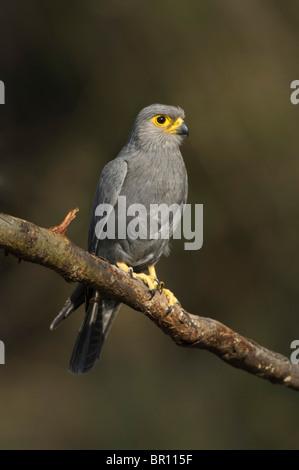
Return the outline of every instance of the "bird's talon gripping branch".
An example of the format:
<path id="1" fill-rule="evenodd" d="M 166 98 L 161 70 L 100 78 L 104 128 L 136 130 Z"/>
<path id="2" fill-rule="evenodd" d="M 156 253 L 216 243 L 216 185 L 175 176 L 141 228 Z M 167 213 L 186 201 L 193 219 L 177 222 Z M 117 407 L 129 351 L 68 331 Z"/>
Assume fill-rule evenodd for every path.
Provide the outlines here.
<path id="1" fill-rule="evenodd" d="M 175 304 L 178 303 L 179 303 L 177 298 L 174 295 L 169 289 L 164 289 L 163 292 L 167 298 L 169 306 L 167 311 L 166 314 L 167 316 L 173 309 Z"/>
<path id="2" fill-rule="evenodd" d="M 149 273 L 153 278 L 156 281 L 157 285 L 157 290 L 161 293 L 162 293 L 164 286 L 164 282 L 159 280 L 156 273 L 155 267 L 152 265 L 151 264 L 148 268 Z"/>
<path id="3" fill-rule="evenodd" d="M 118 262 L 117 265 L 118 267 L 126 272 L 130 273 L 131 275 L 134 279 L 141 279 L 148 287 L 150 291 L 151 295 L 150 299 L 152 299 L 154 296 L 159 285 L 159 281 L 157 280 L 155 270 L 150 269 L 155 267 L 151 266 L 149 268 L 149 273 L 151 274 L 140 273 L 136 273 L 134 272 L 132 267 L 128 267 L 125 263 L 121 262 Z"/>
<path id="4" fill-rule="evenodd" d="M 132 267 L 127 266 L 126 263 L 122 262 L 117 262 L 117 264 L 118 268 L 119 268 L 124 271 L 132 275 L 133 271 Z"/>
<path id="5" fill-rule="evenodd" d="M 154 266 L 150 265 L 148 268 L 149 274 L 141 273 L 135 273 L 132 267 L 127 266 L 124 262 L 118 262 L 117 266 L 124 271 L 131 274 L 134 279 L 141 279 L 148 287 L 150 291 L 151 295 L 150 300 L 153 298 L 157 290 L 162 294 L 162 291 L 167 298 L 169 306 L 166 314 L 168 315 L 173 309 L 175 303 L 179 303 L 178 299 L 174 295 L 169 289 L 164 289 L 164 282 L 158 280 Z"/>
<path id="6" fill-rule="evenodd" d="M 156 291 L 156 288 L 151 291 L 151 295 L 150 300 L 152 300 L 155 295 Z"/>
<path id="7" fill-rule="evenodd" d="M 167 312 L 166 310 L 166 315 L 164 316 L 167 316 L 170 312 L 171 314 L 172 309 L 173 311 L 173 306 L 171 306 L 173 305 L 169 306 Z"/>

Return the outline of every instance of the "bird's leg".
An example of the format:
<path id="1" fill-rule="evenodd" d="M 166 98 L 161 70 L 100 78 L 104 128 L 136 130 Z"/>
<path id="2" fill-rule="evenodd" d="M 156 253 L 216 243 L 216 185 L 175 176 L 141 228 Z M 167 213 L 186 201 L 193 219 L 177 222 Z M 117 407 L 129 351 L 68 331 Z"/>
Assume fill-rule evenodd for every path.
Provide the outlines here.
<path id="1" fill-rule="evenodd" d="M 126 263 L 122 262 L 118 262 L 116 263 L 119 268 L 128 273 L 132 275 L 133 273 L 133 268 L 128 266 L 127 265 Z"/>
<path id="2" fill-rule="evenodd" d="M 148 287 L 151 293 L 151 299 L 155 295 L 156 291 L 160 284 L 156 276 L 156 274 L 154 266 L 150 266 L 148 267 L 149 273 L 148 275 L 144 273 L 136 273 L 134 272 L 132 267 L 128 267 L 125 263 L 121 262 L 118 262 L 117 265 L 118 267 L 126 272 L 130 273 L 133 278 L 136 279 L 141 279 Z"/>
<path id="3" fill-rule="evenodd" d="M 158 287 L 160 291 L 160 281 L 158 280 L 156 272 L 155 267 L 154 265 L 149 265 L 151 266 L 148 266 L 149 275 L 154 281 L 158 283 Z"/>

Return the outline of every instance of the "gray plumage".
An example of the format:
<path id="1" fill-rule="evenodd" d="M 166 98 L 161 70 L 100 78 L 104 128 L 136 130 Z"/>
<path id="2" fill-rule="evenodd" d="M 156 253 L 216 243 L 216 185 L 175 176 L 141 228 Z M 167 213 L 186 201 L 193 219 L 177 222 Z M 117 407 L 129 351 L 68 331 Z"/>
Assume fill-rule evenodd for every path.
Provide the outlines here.
<path id="1" fill-rule="evenodd" d="M 156 104 L 144 108 L 137 116 L 126 144 L 115 159 L 109 162 L 103 170 L 95 194 L 90 222 L 88 241 L 88 251 L 113 263 L 124 262 L 136 272 L 144 272 L 149 265 L 155 265 L 163 254 L 167 255 L 169 251 L 169 239 L 143 239 L 119 238 L 111 239 L 99 239 L 99 233 L 95 233 L 96 225 L 99 219 L 95 215 L 95 208 L 101 204 L 110 204 L 114 209 L 116 228 L 118 223 L 118 196 L 126 196 L 126 207 L 132 204 L 142 204 L 150 214 L 150 204 L 178 204 L 182 209 L 187 197 L 187 175 L 184 163 L 179 147 L 188 130 L 183 121 L 185 112 L 179 107 Z M 98 293 L 79 284 L 76 289 L 50 327 L 55 327 L 85 301 L 86 315 L 78 335 L 70 363 L 70 372 L 75 373 L 84 373 L 89 371 L 99 357 L 102 346 L 120 306 L 117 302 L 106 299 L 98 299 Z M 169 117 L 169 125 L 160 126 L 152 121 L 156 116 Z M 174 122 L 180 124 L 171 132 L 167 131 Z M 133 218 L 127 217 L 126 224 Z M 171 227 L 171 234 L 175 227 Z"/>

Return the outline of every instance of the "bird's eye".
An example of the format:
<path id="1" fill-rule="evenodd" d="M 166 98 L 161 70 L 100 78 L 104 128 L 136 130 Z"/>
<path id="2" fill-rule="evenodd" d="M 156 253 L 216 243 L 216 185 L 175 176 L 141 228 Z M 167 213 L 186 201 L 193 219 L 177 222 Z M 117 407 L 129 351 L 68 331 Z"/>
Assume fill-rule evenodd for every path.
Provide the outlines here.
<path id="1" fill-rule="evenodd" d="M 166 121 L 166 120 L 165 116 L 158 116 L 157 119 L 157 123 L 161 125 L 165 123 Z"/>
<path id="2" fill-rule="evenodd" d="M 152 117 L 152 122 L 158 127 L 165 127 L 171 123 L 171 120 L 168 116 L 164 115 L 158 115 L 153 118 Z"/>

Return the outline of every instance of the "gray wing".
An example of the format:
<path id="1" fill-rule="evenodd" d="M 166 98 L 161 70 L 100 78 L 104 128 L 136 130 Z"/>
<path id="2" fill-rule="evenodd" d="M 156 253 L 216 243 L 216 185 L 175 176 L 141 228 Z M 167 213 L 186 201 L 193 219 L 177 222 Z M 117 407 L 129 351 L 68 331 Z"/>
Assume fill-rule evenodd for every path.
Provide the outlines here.
<path id="1" fill-rule="evenodd" d="M 96 219 L 95 212 L 98 205 L 103 204 L 108 204 L 111 206 L 111 210 L 115 207 L 127 173 L 127 162 L 121 158 L 116 158 L 107 164 L 104 168 L 97 186 L 96 193 L 94 198 L 90 222 L 88 238 L 88 251 L 93 254 L 96 254 L 99 241 L 99 232 L 96 236 L 95 230 L 96 226 Z"/>

